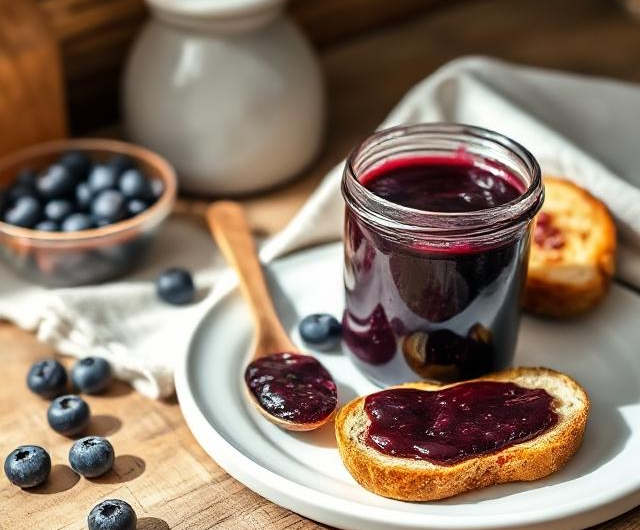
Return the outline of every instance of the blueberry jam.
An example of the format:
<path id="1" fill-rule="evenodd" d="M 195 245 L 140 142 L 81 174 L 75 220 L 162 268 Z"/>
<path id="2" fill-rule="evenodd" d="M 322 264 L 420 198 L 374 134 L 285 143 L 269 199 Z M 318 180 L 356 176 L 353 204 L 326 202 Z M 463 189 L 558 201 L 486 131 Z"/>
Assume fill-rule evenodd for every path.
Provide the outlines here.
<path id="1" fill-rule="evenodd" d="M 522 193 L 521 185 L 517 179 L 496 166 L 481 167 L 461 156 L 459 157 L 413 159 L 409 158 L 392 160 L 377 167 L 363 176 L 360 181 L 373 193 L 391 202 L 414 209 L 439 212 L 471 212 L 499 206 L 517 199 Z"/>
<path id="2" fill-rule="evenodd" d="M 323 420 L 333 413 L 337 404 L 337 387 L 328 371 L 312 356 L 289 353 L 276 353 L 256 360 L 249 364 L 245 372 L 245 381 L 256 400 L 271 415 L 283 420 L 303 424 L 315 423 Z"/>
<path id="3" fill-rule="evenodd" d="M 553 407 L 553 398 L 544 389 L 527 389 L 513 383 L 482 381 L 461 384 L 438 391 L 425 391 L 407 388 L 393 389 L 372 394 L 365 399 L 364 409 L 371 423 L 366 434 L 366 444 L 385 455 L 428 461 L 441 465 L 450 465 L 475 456 L 490 453 L 537 437 L 556 424 L 558 419 Z"/>
<path id="4" fill-rule="evenodd" d="M 411 241 L 380 232 L 351 208 L 347 208 L 345 231 L 345 269 L 346 309 L 343 319 L 343 339 L 355 362 L 371 379 L 382 385 L 396 384 L 420 377 L 445 382 L 467 379 L 508 366 L 512 359 L 518 329 L 520 295 L 526 272 L 529 223 L 524 223 L 515 236 L 497 243 L 478 243 L 463 237 L 441 244 L 415 239 Z M 365 188 L 390 202 L 415 210 L 458 214 L 492 209 L 515 201 L 524 193 L 524 183 L 498 163 L 480 162 L 461 153 L 450 157 L 392 159 L 363 173 L 358 179 Z"/>

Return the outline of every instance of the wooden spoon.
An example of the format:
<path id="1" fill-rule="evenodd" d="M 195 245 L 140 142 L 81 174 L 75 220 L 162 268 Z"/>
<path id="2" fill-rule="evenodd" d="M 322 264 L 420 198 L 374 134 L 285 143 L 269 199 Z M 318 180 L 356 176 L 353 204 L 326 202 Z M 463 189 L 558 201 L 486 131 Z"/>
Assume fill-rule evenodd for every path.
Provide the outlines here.
<path id="1" fill-rule="evenodd" d="M 284 329 L 277 315 L 266 285 L 251 233 L 242 207 L 236 202 L 220 201 L 211 205 L 207 211 L 208 224 L 215 240 L 229 264 L 237 273 L 242 293 L 250 309 L 255 326 L 255 339 L 252 360 L 245 372 L 245 383 L 250 397 L 260 412 L 271 422 L 285 429 L 296 431 L 313 430 L 323 425 L 333 417 L 337 404 L 337 392 L 335 383 L 327 370 L 314 357 L 300 353 Z"/>

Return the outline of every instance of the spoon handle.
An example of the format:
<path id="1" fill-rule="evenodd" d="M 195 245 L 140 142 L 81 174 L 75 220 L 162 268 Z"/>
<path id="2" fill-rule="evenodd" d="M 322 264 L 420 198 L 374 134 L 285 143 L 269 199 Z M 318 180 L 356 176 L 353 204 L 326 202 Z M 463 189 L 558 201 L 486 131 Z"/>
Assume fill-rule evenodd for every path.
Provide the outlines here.
<path id="1" fill-rule="evenodd" d="M 241 204 L 230 201 L 217 201 L 207 208 L 207 220 L 212 234 L 227 262 L 237 273 L 242 293 L 250 309 L 256 329 L 256 342 L 254 358 L 278 352 L 297 352 L 296 348 L 283 328 L 273 305 L 256 251 L 255 243 Z"/>

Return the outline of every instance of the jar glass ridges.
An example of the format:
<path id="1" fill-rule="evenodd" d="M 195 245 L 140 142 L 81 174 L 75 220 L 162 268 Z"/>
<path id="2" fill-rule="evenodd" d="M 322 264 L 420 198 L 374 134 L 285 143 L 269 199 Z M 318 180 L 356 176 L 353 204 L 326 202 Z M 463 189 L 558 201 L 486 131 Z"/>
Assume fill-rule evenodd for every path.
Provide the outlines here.
<path id="1" fill-rule="evenodd" d="M 345 346 L 356 364 L 369 378 L 382 385 L 390 385 L 422 378 L 443 383 L 475 377 L 508 366 L 513 358 L 520 317 L 520 301 L 526 275 L 531 220 L 540 207 L 544 196 L 539 167 L 532 155 L 523 147 L 498 133 L 475 127 L 453 124 L 434 124 L 394 128 L 376 133 L 355 150 L 347 160 L 342 185 L 346 205 L 345 236 L 345 270 L 346 308 L 343 320 Z M 461 156 L 470 168 L 489 168 L 512 179 L 519 190 L 514 199 L 498 206 L 469 211 L 426 211 L 391 202 L 371 191 L 362 181 L 392 165 L 412 164 L 411 160 L 457 161 Z"/>

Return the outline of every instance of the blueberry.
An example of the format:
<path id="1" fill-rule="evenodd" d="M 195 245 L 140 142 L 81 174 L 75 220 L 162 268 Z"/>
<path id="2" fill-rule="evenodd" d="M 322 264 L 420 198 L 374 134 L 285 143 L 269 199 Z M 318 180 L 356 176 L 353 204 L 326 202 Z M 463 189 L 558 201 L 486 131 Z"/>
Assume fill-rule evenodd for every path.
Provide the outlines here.
<path id="1" fill-rule="evenodd" d="M 80 151 L 70 151 L 61 156 L 59 163 L 67 168 L 76 179 L 79 180 L 86 178 L 92 166 L 92 162 L 90 158 L 87 154 Z"/>
<path id="2" fill-rule="evenodd" d="M 71 195 L 74 191 L 77 181 L 68 169 L 64 166 L 60 164 L 54 164 L 45 170 L 36 183 L 37 189 L 41 196 L 46 199 L 63 198 Z"/>
<path id="3" fill-rule="evenodd" d="M 112 168 L 102 165 L 95 165 L 91 171 L 88 178 L 88 184 L 92 193 L 95 194 L 105 190 L 114 189 L 117 187 L 118 176 Z"/>
<path id="4" fill-rule="evenodd" d="M 181 305 L 189 303 L 193 301 L 195 294 L 195 286 L 191 275 L 187 270 L 176 268 L 164 271 L 156 280 L 156 290 L 159 297 L 166 302 L 175 305 Z"/>
<path id="5" fill-rule="evenodd" d="M 96 394 L 105 390 L 109 383 L 111 378 L 111 366 L 105 359 L 98 357 L 87 357 L 76 362 L 71 371 L 71 379 L 75 388 L 82 392 L 89 394 Z"/>
<path id="6" fill-rule="evenodd" d="M 130 199 L 151 200 L 153 197 L 153 193 L 150 182 L 148 180 L 141 172 L 135 169 L 130 169 L 122 174 L 119 181 L 119 189 L 125 197 Z"/>
<path id="7" fill-rule="evenodd" d="M 47 399 L 52 399 L 64 393 L 66 388 L 67 378 L 67 373 L 64 367 L 57 361 L 53 359 L 46 359 L 33 364 L 29 370 L 27 377 L 27 384 L 29 389 L 35 393 Z"/>
<path id="8" fill-rule="evenodd" d="M 149 207 L 147 203 L 138 199 L 133 199 L 128 201 L 126 206 L 127 208 L 128 215 L 132 217 L 141 213 Z"/>
<path id="9" fill-rule="evenodd" d="M 329 350 L 334 348 L 340 343 L 342 327 L 338 320 L 333 316 L 326 314 L 312 314 L 303 318 L 299 325 L 299 332 L 304 343 L 309 347 L 319 350 Z"/>
<path id="10" fill-rule="evenodd" d="M 31 228 L 37 224 L 41 216 L 41 206 L 37 199 L 29 196 L 23 196 L 16 201 L 13 207 L 9 208 L 6 212 L 4 218 L 7 223 L 17 226 Z"/>
<path id="11" fill-rule="evenodd" d="M 49 424 L 56 432 L 67 436 L 71 436 L 80 433 L 88 426 L 90 418 L 90 409 L 86 402 L 78 396 L 74 395 L 67 395 L 56 398 L 51 404 L 47 413 Z"/>
<path id="12" fill-rule="evenodd" d="M 34 170 L 28 169 L 23 169 L 18 175 L 15 180 L 15 185 L 18 186 L 35 191 L 36 187 L 37 179 L 37 174 Z"/>
<path id="13" fill-rule="evenodd" d="M 137 168 L 134 160 L 130 156 L 122 154 L 118 154 L 109 159 L 107 166 L 114 170 L 117 176 L 121 175 L 126 171 Z"/>
<path id="14" fill-rule="evenodd" d="M 58 223 L 71 214 L 74 208 L 72 202 L 66 199 L 54 199 L 45 204 L 44 213 L 47 219 Z"/>
<path id="15" fill-rule="evenodd" d="M 87 182 L 82 182 L 76 187 L 75 194 L 75 198 L 77 207 L 82 211 L 88 211 L 90 208 L 91 202 L 93 198 L 93 193 L 90 186 Z"/>
<path id="16" fill-rule="evenodd" d="M 24 445 L 18 447 L 7 456 L 4 463 L 4 471 L 8 479 L 14 484 L 23 488 L 29 488 L 37 486 L 45 482 L 50 474 L 51 468 L 51 460 L 49 455 L 42 447 L 33 445 Z"/>
<path id="17" fill-rule="evenodd" d="M 62 222 L 61 228 L 63 232 L 73 232 L 91 229 L 94 227 L 94 223 L 92 217 L 86 214 L 82 213 L 73 213 Z"/>
<path id="18" fill-rule="evenodd" d="M 112 499 L 103 501 L 94 507 L 90 512 L 88 516 L 88 530 L 136 530 L 137 522 L 137 517 L 132 507 L 124 501 L 115 499 Z"/>
<path id="19" fill-rule="evenodd" d="M 155 199 L 159 199 L 162 195 L 164 192 L 164 184 L 162 180 L 158 179 L 153 179 L 151 182 L 151 188 L 153 196 Z"/>
<path id="20" fill-rule="evenodd" d="M 44 220 L 36 224 L 34 228 L 36 230 L 46 232 L 56 232 L 61 230 L 59 224 L 54 221 L 48 220 Z"/>
<path id="21" fill-rule="evenodd" d="M 20 184 L 16 184 L 9 188 L 7 194 L 7 198 L 9 203 L 13 204 L 23 197 L 31 197 L 39 201 L 38 193 L 35 189 Z"/>
<path id="22" fill-rule="evenodd" d="M 91 206 L 91 211 L 93 216 L 96 221 L 107 221 L 110 223 L 115 223 L 125 218 L 127 214 L 125 199 L 119 191 L 113 190 L 106 190 L 99 193 L 94 199 Z"/>
<path id="23" fill-rule="evenodd" d="M 69 461 L 72 468 L 76 473 L 88 478 L 95 478 L 103 475 L 112 469 L 115 457 L 114 449 L 110 442 L 105 438 L 93 436 L 89 436 L 76 441 L 72 446 L 69 452 Z"/>

